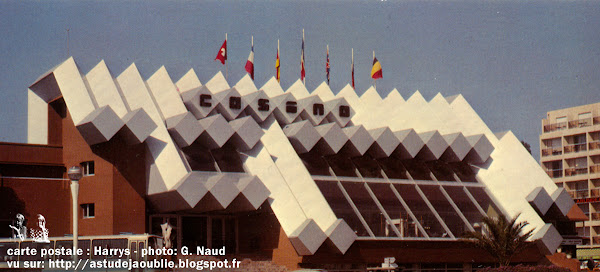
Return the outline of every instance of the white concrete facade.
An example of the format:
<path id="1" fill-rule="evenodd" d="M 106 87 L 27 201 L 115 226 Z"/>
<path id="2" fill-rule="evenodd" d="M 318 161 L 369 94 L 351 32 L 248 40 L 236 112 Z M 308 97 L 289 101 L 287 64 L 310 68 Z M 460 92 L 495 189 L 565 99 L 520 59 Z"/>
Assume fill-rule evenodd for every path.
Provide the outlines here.
<path id="1" fill-rule="evenodd" d="M 115 78 L 102 61 L 83 77 L 71 57 L 30 86 L 30 142 L 43 142 L 42 105 L 62 96 L 75 124 L 90 145 L 108 141 L 125 128 L 146 133 L 137 132 L 139 142 L 143 142 L 149 151 L 146 160 L 148 185 L 147 198 L 164 212 L 188 210 L 204 212 L 242 205 L 234 201 L 239 194 L 244 200 L 243 209 L 256 209 L 267 200 L 283 230 L 300 255 L 312 255 L 328 240 L 342 254 L 358 239 L 436 239 L 457 240 L 463 231 L 471 230 L 489 210 L 511 217 L 519 214 L 549 252 L 553 252 L 562 239 L 556 230 L 542 219 L 547 205 L 554 205 L 566 214 L 573 204 L 544 172 L 511 132 L 497 138 L 462 96 L 444 97 L 439 93 L 429 102 L 417 91 L 406 100 L 395 90 L 382 98 L 373 87 L 360 96 L 348 85 L 336 94 L 324 82 L 311 93 L 299 79 L 285 91 L 274 78 L 259 89 L 247 75 L 231 86 L 220 72 L 203 85 L 192 69 L 174 84 L 164 66 L 144 81 L 133 64 Z M 217 163 L 212 152 L 228 152 L 238 157 L 242 164 L 233 172 L 221 171 L 221 167 L 234 167 Z M 200 169 L 196 161 L 200 157 L 213 159 L 214 170 Z M 134 123 L 130 115 L 137 111 L 148 117 Z"/>

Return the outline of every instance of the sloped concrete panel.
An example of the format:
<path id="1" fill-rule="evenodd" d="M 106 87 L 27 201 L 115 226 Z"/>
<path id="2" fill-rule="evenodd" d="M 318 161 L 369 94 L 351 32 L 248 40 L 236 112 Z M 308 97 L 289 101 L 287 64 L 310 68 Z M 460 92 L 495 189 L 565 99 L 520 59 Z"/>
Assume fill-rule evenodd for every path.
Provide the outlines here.
<path id="1" fill-rule="evenodd" d="M 213 95 L 214 99 L 219 102 L 218 103 L 215 109 L 229 121 L 238 118 L 248 105 L 247 102 L 242 99 L 242 95 L 237 91 L 236 87 L 231 88 L 231 89 L 217 93 Z"/>
<path id="2" fill-rule="evenodd" d="M 192 171 L 185 177 L 179 185 L 176 190 L 187 203 L 191 207 L 196 206 L 206 195 L 209 191 L 205 185 L 206 181 L 215 175 L 211 173 L 207 173 Z"/>
<path id="3" fill-rule="evenodd" d="M 167 128 L 171 136 L 176 143 L 180 147 L 186 147 L 191 145 L 199 136 L 203 132 L 203 128 L 196 119 L 190 112 L 187 112 L 167 119 L 166 122 Z"/>
<path id="4" fill-rule="evenodd" d="M 253 149 L 246 152 L 241 156 L 245 168 L 249 174 L 257 176 L 272 194 L 269 200 L 270 206 L 283 230 L 288 237 L 302 225 L 308 219 L 282 176 L 280 171 L 275 164 L 270 154 L 263 144 L 259 142 Z"/>
<path id="5" fill-rule="evenodd" d="M 563 188 L 557 188 L 552 194 L 553 205 L 555 206 L 559 209 L 563 216 L 566 216 L 572 207 L 575 204 L 573 200 L 566 190 Z"/>
<path id="6" fill-rule="evenodd" d="M 343 97 L 339 98 L 335 98 L 331 100 L 324 102 L 325 111 L 327 115 L 326 118 L 329 122 L 336 122 L 340 127 L 344 127 L 348 125 L 355 113 L 354 109 L 350 105 Z"/>
<path id="7" fill-rule="evenodd" d="M 323 101 L 327 101 L 335 99 L 335 96 L 329 86 L 324 80 L 311 94 L 312 95 L 317 95 Z"/>
<path id="8" fill-rule="evenodd" d="M 259 89 L 264 91 L 269 97 L 273 97 L 278 96 L 284 94 L 284 92 L 281 86 L 274 76 L 272 77 Z"/>
<path id="9" fill-rule="evenodd" d="M 235 133 L 231 136 L 231 140 L 238 149 L 243 151 L 251 149 L 257 144 L 260 139 L 264 134 L 263 130 L 261 128 L 251 116 L 248 116 L 230 121 L 229 124 Z"/>
<path id="10" fill-rule="evenodd" d="M 263 122 L 267 117 L 271 115 L 271 114 L 275 108 L 272 104 L 271 100 L 264 91 L 260 91 L 254 92 L 244 96 L 241 98 L 247 103 L 246 111 L 258 122 Z"/>
<path id="11" fill-rule="evenodd" d="M 484 134 L 480 134 L 476 135 L 466 136 L 467 141 L 471 144 L 472 148 L 470 152 L 466 155 L 466 161 L 473 163 L 480 164 L 485 162 L 490 156 L 494 150 L 494 146 L 492 144 Z"/>
<path id="12" fill-rule="evenodd" d="M 230 138 L 234 133 L 234 131 L 231 126 L 223 116 L 219 115 L 215 115 L 199 120 L 198 123 L 203 127 L 204 131 L 198 138 L 199 143 L 207 148 L 212 149 L 221 148 Z"/>
<path id="13" fill-rule="evenodd" d="M 205 197 L 195 206 L 194 210 L 202 211 L 221 210 L 227 208 L 240 192 L 236 184 L 239 178 L 239 175 L 232 173 L 222 173 L 210 177 L 204 184 L 212 198 Z"/>
<path id="14" fill-rule="evenodd" d="M 418 134 L 421 138 L 425 144 L 423 148 L 418 155 L 421 159 L 428 161 L 435 160 L 439 159 L 444 152 L 448 148 L 448 144 L 440 134 L 438 131 L 431 131 L 427 132 L 423 132 Z"/>
<path id="15" fill-rule="evenodd" d="M 181 195 L 177 190 L 172 190 L 163 192 L 149 195 L 146 197 L 155 209 L 160 212 L 171 212 L 175 211 L 188 210 L 192 208 L 188 203 Z"/>
<path id="16" fill-rule="evenodd" d="M 85 78 L 96 102 L 98 107 L 110 106 L 115 113 L 121 118 L 122 118 L 126 115 L 128 111 L 115 84 L 114 80 L 108 68 L 103 60 L 99 63 L 86 74 Z"/>
<path id="17" fill-rule="evenodd" d="M 96 110 L 95 110 L 89 115 L 81 121 L 77 128 L 85 140 L 90 145 L 92 145 L 108 141 L 119 131 L 124 124 L 122 121 L 109 106 L 105 106 Z"/>
<path id="18" fill-rule="evenodd" d="M 236 84 L 234 87 L 236 88 L 240 94 L 240 95 L 245 96 L 252 93 L 257 92 L 258 90 L 255 85 L 249 74 L 245 74 Z"/>
<path id="19" fill-rule="evenodd" d="M 348 225 L 343 219 L 338 219 L 330 228 L 326 230 L 325 234 L 327 235 L 328 239 L 338 250 L 340 254 L 345 254 L 346 252 L 357 238 L 356 234 Z"/>
<path id="20" fill-rule="evenodd" d="M 290 93 L 293 94 L 296 99 L 302 99 L 307 97 L 310 96 L 310 95 L 303 82 L 299 79 L 286 90 L 286 93 Z"/>
<path id="21" fill-rule="evenodd" d="M 122 119 L 125 124 L 118 134 L 122 137 L 130 144 L 138 144 L 144 142 L 151 134 L 157 127 L 157 126 L 143 108 L 139 108 L 126 114 Z"/>
<path id="22" fill-rule="evenodd" d="M 546 223 L 543 227 L 536 232 L 531 238 L 532 241 L 536 241 L 538 247 L 542 252 L 543 254 L 548 255 L 555 253 L 557 248 L 559 247 L 563 239 L 562 237 L 556 229 L 551 223 Z"/>
<path id="23" fill-rule="evenodd" d="M 322 123 L 326 116 L 327 112 L 325 112 L 325 108 L 322 100 L 317 96 L 311 96 L 304 98 L 297 101 L 299 108 L 301 111 L 300 116 L 305 120 L 309 120 L 314 126 L 318 125 Z"/>
<path id="24" fill-rule="evenodd" d="M 77 125 L 83 122 L 96 108 L 92 99 L 89 93 L 79 70 L 73 58 L 72 57 L 67 60 L 55 68 L 52 72 L 52 74 L 66 104 L 74 124 Z"/>
<path id="25" fill-rule="evenodd" d="M 277 119 L 278 123 L 282 125 L 286 125 L 295 122 L 298 118 L 300 114 L 301 110 L 298 105 L 295 97 L 290 93 L 285 93 L 285 94 L 274 97 L 271 98 L 272 104 L 275 107 L 273 113 L 274 117 Z"/>
<path id="26" fill-rule="evenodd" d="M 545 215 L 552 205 L 554 201 L 553 200 L 543 187 L 537 187 L 525 198 L 529 203 L 538 213 L 541 216 Z"/>
<path id="27" fill-rule="evenodd" d="M 372 157 L 377 158 L 382 158 L 391 156 L 397 148 L 400 143 L 400 141 L 388 127 L 384 127 L 382 128 L 373 129 L 368 131 L 371 136 L 375 141 L 371 147 L 369 151 Z"/>
<path id="28" fill-rule="evenodd" d="M 183 93 L 185 92 L 202 86 L 202 85 L 195 72 L 193 68 L 192 68 L 182 77 L 178 80 L 175 84 L 179 93 Z"/>
<path id="29" fill-rule="evenodd" d="M 231 88 L 222 73 L 220 71 L 208 81 L 205 85 L 213 94 L 230 89 Z"/>
<path id="30" fill-rule="evenodd" d="M 28 102 L 27 107 L 28 115 L 27 119 L 28 123 L 27 128 L 27 143 L 32 144 L 48 144 L 48 104 L 37 94 L 30 89 L 28 89 Z"/>
<path id="31" fill-rule="evenodd" d="M 181 93 L 181 97 L 185 106 L 197 119 L 201 119 L 209 116 L 213 111 L 218 104 L 218 101 L 214 99 L 211 91 L 205 86 L 201 86 Z"/>
<path id="32" fill-rule="evenodd" d="M 308 219 L 290 235 L 288 237 L 290 241 L 296 250 L 299 255 L 313 255 L 323 243 L 327 238 L 327 236 L 312 219 Z"/>
<path id="33" fill-rule="evenodd" d="M 178 116 L 187 112 L 187 110 L 181 99 L 180 95 L 170 77 L 165 67 L 162 66 L 146 81 L 157 107 L 160 111 L 164 120 L 166 120 L 172 117 Z"/>
<path id="34" fill-rule="evenodd" d="M 341 148 L 345 145 L 348 140 L 348 138 L 339 126 L 335 123 L 328 123 L 320 126 L 316 126 L 315 129 L 321 138 L 317 144 L 317 146 L 322 154 L 327 155 L 337 154 Z"/>
<path id="35" fill-rule="evenodd" d="M 308 120 L 297 122 L 292 124 L 286 125 L 283 129 L 284 132 L 297 153 L 301 154 L 309 152 L 317 143 L 321 138 L 315 128 L 311 124 Z"/>
<path id="36" fill-rule="evenodd" d="M 443 137 L 449 145 L 449 147 L 442 156 L 443 160 L 454 162 L 461 161 L 463 160 L 471 149 L 471 145 L 463 135 L 463 134 L 459 132 L 450 134 L 442 135 Z"/>
<path id="37" fill-rule="evenodd" d="M 366 129 L 361 125 L 355 126 L 347 127 L 343 128 L 342 130 L 348 139 L 347 145 L 350 156 L 360 156 L 364 155 L 374 142 L 374 140 Z"/>
<path id="38" fill-rule="evenodd" d="M 417 156 L 418 152 L 422 149 L 425 144 L 419 135 L 412 129 L 404 130 L 393 132 L 400 142 L 396 151 L 398 155 L 401 159 L 411 159 Z"/>
<path id="39" fill-rule="evenodd" d="M 188 174 L 188 170 L 181 157 L 175 144 L 170 136 L 162 119 L 136 66 L 133 64 L 117 77 L 117 82 L 122 92 L 125 101 L 131 110 L 143 109 L 153 121 L 157 127 L 145 141 L 148 148 L 146 163 L 148 168 L 147 181 L 147 190 L 148 194 L 158 193 L 171 189 Z"/>
<path id="40" fill-rule="evenodd" d="M 270 192 L 265 185 L 261 182 L 259 178 L 255 176 L 246 176 L 239 179 L 237 183 L 237 187 L 241 194 L 250 204 L 255 211 L 257 209 L 266 201 L 270 194 Z"/>

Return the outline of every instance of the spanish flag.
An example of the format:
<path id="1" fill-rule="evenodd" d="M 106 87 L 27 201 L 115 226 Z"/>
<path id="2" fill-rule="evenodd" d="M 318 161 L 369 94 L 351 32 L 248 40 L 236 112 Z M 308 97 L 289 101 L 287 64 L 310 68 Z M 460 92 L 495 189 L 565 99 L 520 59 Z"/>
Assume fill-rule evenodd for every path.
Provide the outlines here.
<path id="1" fill-rule="evenodd" d="M 374 52 L 373 54 L 373 64 L 371 72 L 371 77 L 374 79 L 382 78 L 382 68 L 380 63 L 375 56 Z"/>
<path id="2" fill-rule="evenodd" d="M 279 39 L 278 41 L 278 45 L 276 59 L 275 68 L 276 66 L 276 78 L 279 83 L 280 81 L 280 65 L 279 48 Z"/>

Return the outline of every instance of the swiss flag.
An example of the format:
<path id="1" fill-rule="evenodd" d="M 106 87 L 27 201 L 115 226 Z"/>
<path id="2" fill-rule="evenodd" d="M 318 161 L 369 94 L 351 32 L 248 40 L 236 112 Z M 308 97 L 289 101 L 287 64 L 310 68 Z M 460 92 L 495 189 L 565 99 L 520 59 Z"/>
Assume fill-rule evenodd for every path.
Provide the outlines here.
<path id="1" fill-rule="evenodd" d="M 227 59 L 227 40 L 225 40 L 218 53 L 215 59 L 215 60 L 219 60 L 222 64 L 225 64 L 225 62 Z"/>

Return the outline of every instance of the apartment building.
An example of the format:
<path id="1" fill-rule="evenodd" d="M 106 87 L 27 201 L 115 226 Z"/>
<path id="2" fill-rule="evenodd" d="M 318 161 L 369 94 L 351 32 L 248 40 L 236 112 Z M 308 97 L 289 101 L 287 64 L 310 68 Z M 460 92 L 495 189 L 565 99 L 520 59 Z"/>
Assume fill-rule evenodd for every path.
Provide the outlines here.
<path id="1" fill-rule="evenodd" d="M 588 217 L 587 221 L 577 223 L 578 234 L 582 239 L 580 248 L 589 248 L 600 247 L 600 103 L 579 106 L 547 112 L 547 118 L 542 120 L 542 133 L 540 137 L 540 160 L 543 168 L 559 187 L 565 188 Z"/>

